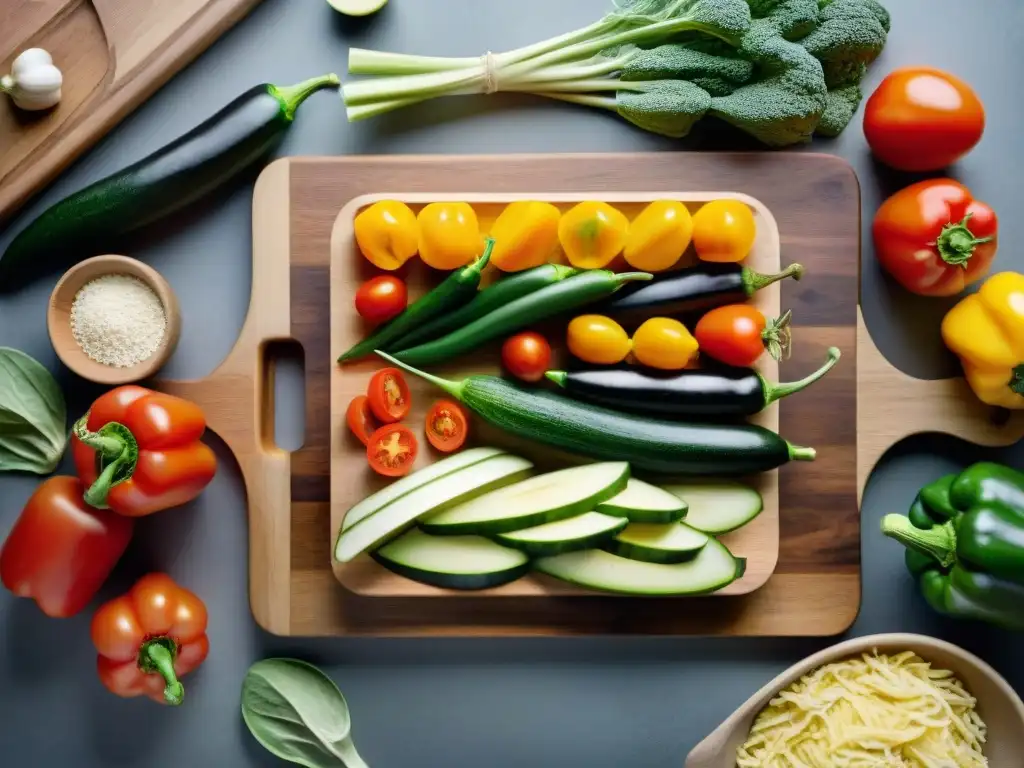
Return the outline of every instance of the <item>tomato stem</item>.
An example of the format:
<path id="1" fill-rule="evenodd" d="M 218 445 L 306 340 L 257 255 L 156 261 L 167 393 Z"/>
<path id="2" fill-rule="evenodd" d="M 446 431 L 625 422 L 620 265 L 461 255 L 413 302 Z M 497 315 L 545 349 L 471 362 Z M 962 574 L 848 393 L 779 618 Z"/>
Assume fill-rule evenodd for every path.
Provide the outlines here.
<path id="1" fill-rule="evenodd" d="M 165 702 L 176 707 L 182 703 L 184 695 L 184 689 L 182 684 L 177 678 L 174 668 L 174 664 L 177 653 L 177 644 L 169 637 L 158 637 L 147 641 L 141 646 L 138 661 L 140 669 L 149 674 L 160 674 L 166 682 L 164 693 Z"/>
<path id="2" fill-rule="evenodd" d="M 978 245 L 984 244 L 992 241 L 994 237 L 977 238 L 969 228 L 969 223 L 973 213 L 968 213 L 961 222 L 948 224 L 944 227 L 935 244 L 940 256 L 946 263 L 966 269 L 969 261 Z"/>
<path id="3" fill-rule="evenodd" d="M 790 324 L 793 311 L 789 310 L 779 318 L 769 320 L 761 335 L 765 347 L 772 358 L 779 362 L 784 356 L 787 360 L 791 353 L 792 337 Z"/>
<path id="4" fill-rule="evenodd" d="M 761 378 L 764 395 L 764 408 L 772 403 L 783 398 L 801 391 L 822 378 L 836 365 L 840 358 L 841 354 L 838 348 L 833 347 L 828 349 L 828 359 L 821 368 L 804 378 L 794 382 L 773 384 Z"/>
<path id="5" fill-rule="evenodd" d="M 1011 380 L 1008 385 L 1014 393 L 1024 396 L 1024 363 L 1022 363 L 1013 368 Z"/>

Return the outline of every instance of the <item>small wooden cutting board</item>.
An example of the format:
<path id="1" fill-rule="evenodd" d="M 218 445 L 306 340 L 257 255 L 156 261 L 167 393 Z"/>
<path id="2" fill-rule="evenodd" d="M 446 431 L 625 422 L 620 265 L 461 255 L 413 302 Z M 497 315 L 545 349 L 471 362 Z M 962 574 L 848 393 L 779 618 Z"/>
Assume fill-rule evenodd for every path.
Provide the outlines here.
<path id="1" fill-rule="evenodd" d="M 254 7 L 261 0 L 1 0 L 0 5 L 0 75 L 9 73 L 12 61 L 25 49 L 37 47 L 47 50 L 63 73 L 62 101 L 53 109 L 42 113 L 17 110 L 9 98 L 0 94 L 0 223 L 175 74 Z"/>

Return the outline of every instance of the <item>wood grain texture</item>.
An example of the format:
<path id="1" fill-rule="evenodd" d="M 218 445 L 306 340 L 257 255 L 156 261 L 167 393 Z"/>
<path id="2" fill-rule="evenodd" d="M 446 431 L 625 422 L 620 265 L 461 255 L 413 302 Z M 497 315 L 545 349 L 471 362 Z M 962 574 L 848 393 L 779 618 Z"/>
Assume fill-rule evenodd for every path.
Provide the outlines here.
<path id="1" fill-rule="evenodd" d="M 482 232 L 489 232 L 498 215 L 515 199 L 538 199 L 553 203 L 563 212 L 584 199 L 601 199 L 634 220 L 649 203 L 667 195 L 685 203 L 693 214 L 709 200 L 727 197 L 746 203 L 754 213 L 758 234 L 745 264 L 759 274 L 772 274 L 781 270 L 779 230 L 770 211 L 758 200 L 726 190 L 629 193 L 610 191 L 562 194 L 538 191 L 517 195 L 509 193 L 415 193 L 383 191 L 349 200 L 336 217 L 331 236 L 331 359 L 335 359 L 365 336 L 368 329 L 352 309 L 352 298 L 361 283 L 376 271 L 361 254 L 354 240 L 353 221 L 360 211 L 382 199 L 401 199 L 417 214 L 429 201 L 463 201 L 472 204 Z M 372 357 L 361 362 L 334 366 L 331 375 L 331 531 L 338 531 L 349 508 L 388 483 L 367 468 L 365 447 L 350 435 L 345 422 L 347 406 L 355 396 L 365 393 L 372 373 L 382 367 L 381 361 Z M 764 499 L 764 510 L 754 521 L 722 539 L 733 554 L 746 560 L 744 576 L 718 592 L 714 596 L 747 594 L 763 586 L 776 568 L 779 544 L 778 470 L 745 479 Z M 333 565 L 338 579 L 350 591 L 365 596 L 392 597 L 465 597 L 465 592 L 427 586 L 394 574 L 365 555 L 350 563 Z M 556 452 L 528 441 L 514 439 L 485 424 L 482 419 L 473 418 L 470 444 L 496 446 L 532 460 L 539 472 L 563 468 L 568 464 L 588 463 L 589 458 Z M 586 595 L 592 592 L 540 575 L 531 575 L 494 589 L 477 592 L 476 597 L 511 597 L 555 595 Z M 501 374 L 499 340 L 445 365 L 432 367 L 431 372 L 456 381 L 472 374 Z M 405 422 L 420 432 L 430 405 L 445 394 L 419 378 L 409 376 L 413 407 Z M 402 270 L 412 301 L 435 286 L 445 274 L 428 269 L 417 259 Z M 554 356 L 551 368 L 563 369 L 571 360 L 563 345 L 566 317 L 544 324 L 533 324 L 529 327 L 542 330 L 553 346 Z M 780 316 L 780 284 L 774 284 L 755 294 L 750 301 L 767 317 Z M 778 402 L 750 419 L 753 423 L 778 432 Z M 769 382 L 778 380 L 778 363 L 766 354 L 758 362 L 759 371 Z M 440 456 L 424 443 L 414 469 L 428 466 Z M 495 267 L 486 268 L 482 282 L 484 286 L 502 275 Z M 691 248 L 680 265 L 697 263 Z M 610 266 L 620 272 L 631 269 L 623 260 Z M 555 257 L 562 263 L 568 262 L 560 252 Z"/>
<path id="2" fill-rule="evenodd" d="M 858 418 L 858 485 L 862 493 L 872 470 L 885 453 L 896 443 L 909 436 L 924 433 L 947 433 L 976 444 L 995 447 L 1012 445 L 1024 437 L 1024 411 L 1007 411 L 986 405 L 973 394 L 964 378 L 923 380 L 908 376 L 891 365 L 876 348 L 858 309 L 858 345 L 861 364 L 859 388 L 860 408 Z"/>
<path id="3" fill-rule="evenodd" d="M 552 156 L 301 158 L 278 160 L 263 173 L 254 196 L 254 285 L 249 315 L 237 346 L 219 370 L 203 382 L 166 383 L 166 388 L 203 403 L 212 425 L 238 456 L 249 496 L 251 601 L 256 620 L 268 631 L 283 635 L 526 635 L 633 634 L 833 635 L 846 629 L 859 611 L 859 522 L 856 480 L 856 264 L 860 235 L 858 182 L 848 165 L 836 158 L 817 155 L 662 153 Z M 763 587 L 745 596 L 662 599 L 626 599 L 600 595 L 485 598 L 364 597 L 341 588 L 332 571 L 330 377 L 334 367 L 331 337 L 331 232 L 339 212 L 352 198 L 388 190 L 394 193 L 522 194 L 591 192 L 596 196 L 647 190 L 674 196 L 697 188 L 746 194 L 764 203 L 778 221 L 784 263 L 799 261 L 810 271 L 801 283 L 783 283 L 781 307 L 794 309 L 796 352 L 780 369 L 788 380 L 819 366 L 829 346 L 839 346 L 845 354 L 838 367 L 810 391 L 781 402 L 779 431 L 794 443 L 815 445 L 818 461 L 783 467 L 779 472 L 781 542 L 775 573 Z M 292 338 L 303 346 L 306 378 L 305 444 L 290 456 L 274 447 L 269 436 L 271 374 L 261 362 L 268 341 Z"/>
<path id="4" fill-rule="evenodd" d="M 65 75 L 61 103 L 47 113 L 25 113 L 15 109 L 6 96 L 0 106 L 0 222 L 9 216 L 30 197 L 255 6 L 258 0 L 6 0 L 0 10 L 0 66 L 5 74 L 16 56 L 27 47 L 41 47 L 49 51 Z"/>

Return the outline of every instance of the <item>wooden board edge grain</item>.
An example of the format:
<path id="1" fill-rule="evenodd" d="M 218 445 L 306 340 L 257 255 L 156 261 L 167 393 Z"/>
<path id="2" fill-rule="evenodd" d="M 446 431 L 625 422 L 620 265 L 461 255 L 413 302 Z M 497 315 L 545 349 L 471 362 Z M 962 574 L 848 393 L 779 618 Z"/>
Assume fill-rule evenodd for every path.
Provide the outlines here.
<path id="1" fill-rule="evenodd" d="M 921 433 L 946 433 L 982 446 L 998 447 L 1011 445 L 1024 437 L 1024 411 L 1013 411 L 1007 421 L 996 420 L 997 411 L 978 400 L 962 377 L 934 380 L 923 380 L 907 375 L 893 366 L 876 347 L 864 320 L 862 310 L 858 306 L 857 321 L 858 357 L 858 455 L 857 459 L 858 503 L 862 501 L 864 490 L 873 470 L 885 453 L 905 438 Z"/>
<path id="2" fill-rule="evenodd" d="M 669 198 L 696 205 L 723 198 L 735 199 L 751 207 L 758 222 L 757 239 L 746 264 L 759 273 L 771 274 L 782 270 L 781 238 L 777 221 L 768 206 L 753 196 L 728 189 L 708 191 L 643 191 L 628 189 L 613 191 L 583 190 L 564 192 L 541 190 L 517 193 L 433 192 L 395 192 L 385 188 L 376 193 L 360 195 L 344 203 L 332 224 L 330 240 L 331 276 L 331 356 L 333 360 L 358 339 L 359 326 L 340 322 L 339 316 L 352 317 L 351 300 L 361 278 L 358 267 L 342 268 L 351 258 L 362 261 L 354 242 L 353 221 L 359 210 L 382 200 L 399 200 L 414 206 L 432 202 L 468 202 L 481 210 L 519 200 L 541 200 L 564 206 L 590 198 L 620 206 L 640 207 L 655 200 Z M 754 521 L 724 538 L 731 551 L 747 561 L 743 577 L 714 593 L 715 597 L 747 594 L 761 588 L 776 570 L 779 554 L 779 473 L 777 469 L 747 479 L 764 497 L 764 510 Z M 331 536 L 339 529 L 351 500 L 350 487 L 365 469 L 365 450 L 346 439 L 345 413 L 350 400 L 365 389 L 366 370 L 333 365 L 331 375 Z M 363 597 L 465 598 L 465 592 L 426 585 L 397 575 L 365 556 L 347 564 L 332 562 L 333 571 L 344 588 Z M 511 598 L 547 598 L 553 596 L 588 596 L 595 592 L 531 573 L 509 584 L 475 593 L 476 597 Z M 781 285 L 776 283 L 758 292 L 750 301 L 768 318 L 781 315 Z M 749 421 L 778 433 L 780 404 L 773 403 Z M 779 379 L 779 363 L 766 354 L 756 364 L 760 373 L 768 382 Z M 495 373 L 494 367 L 455 367 L 454 376 L 484 372 Z M 414 403 L 421 399 L 418 389 L 433 390 L 411 380 Z M 359 377 L 359 386 L 349 385 L 349 376 Z M 627 596 L 609 595 L 618 600 L 634 599 Z M 417 423 L 413 414 L 405 422 Z"/>
<path id="3" fill-rule="evenodd" d="M 176 73 L 196 58 L 218 38 L 248 14 L 262 0 L 215 0 L 189 19 L 177 33 L 170 36 L 168 43 L 120 81 L 115 82 L 112 75 L 118 63 L 112 61 L 108 76 L 99 89 L 114 88 L 109 95 L 92 94 L 87 102 L 91 110 L 86 116 L 73 118 L 73 125 L 63 125 L 36 149 L 29 165 L 19 164 L 0 187 L 0 224 L 4 223 L 32 196 L 52 181 L 101 137 L 108 132 L 161 87 Z"/>

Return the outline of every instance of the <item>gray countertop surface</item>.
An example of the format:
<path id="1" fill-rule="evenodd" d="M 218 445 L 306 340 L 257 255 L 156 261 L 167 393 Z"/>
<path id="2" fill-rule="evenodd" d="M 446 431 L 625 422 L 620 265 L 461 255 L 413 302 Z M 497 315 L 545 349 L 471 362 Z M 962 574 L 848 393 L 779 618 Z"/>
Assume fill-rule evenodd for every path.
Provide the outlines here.
<path id="1" fill-rule="evenodd" d="M 243 492 L 237 470 L 218 443 L 222 471 L 197 502 L 147 519 L 100 598 L 117 595 L 145 572 L 161 568 L 200 594 L 210 607 L 212 656 L 187 682 L 188 704 L 176 710 L 109 695 L 96 679 L 88 631 L 90 610 L 64 622 L 46 619 L 30 602 L 0 591 L 0 765 L 22 768 L 92 767 L 222 768 L 279 764 L 253 741 L 239 716 L 239 690 L 247 667 L 268 655 L 293 655 L 318 664 L 337 682 L 351 705 L 355 742 L 374 768 L 411 768 L 415 766 L 672 768 L 736 706 L 782 669 L 835 639 L 285 639 L 266 635 L 252 620 L 247 599 L 247 534 Z M 589 23 L 606 9 L 605 0 L 393 0 L 379 16 L 356 22 L 338 17 L 322 0 L 265 0 L 254 12 L 113 131 L 0 233 L 0 247 L 37 212 L 64 195 L 141 157 L 189 129 L 256 82 L 293 83 L 327 71 L 344 73 L 348 45 L 436 55 L 471 55 L 513 48 Z M 1024 6 L 1017 0 L 988 0 L 971 6 L 952 0 L 888 0 L 895 24 L 887 49 L 869 75 L 869 89 L 894 67 L 919 63 L 949 69 L 974 85 L 987 106 L 989 122 L 984 142 L 952 172 L 1002 213 L 999 268 L 1024 270 L 1024 190 L 1015 166 L 1024 160 L 1018 75 L 1024 67 Z M 679 145 L 580 107 L 497 97 L 434 104 L 349 126 L 340 100 L 330 92 L 317 95 L 304 107 L 279 154 L 302 155 L 668 150 Z M 133 254 L 162 271 L 179 295 L 185 319 L 181 342 L 165 373 L 174 377 L 199 377 L 211 371 L 232 347 L 246 313 L 251 271 L 251 177 L 140 238 Z M 985 456 L 1021 467 L 1024 451 L 988 452 L 949 438 L 910 439 L 892 450 L 871 478 L 863 503 L 863 607 L 850 635 L 897 631 L 919 632 L 949 639 L 983 656 L 1024 692 L 1020 636 L 937 618 L 921 602 L 903 568 L 902 549 L 877 533 L 882 514 L 906 509 L 921 484 Z M 871 211 L 906 179 L 878 168 L 869 158 L 859 116 L 839 141 L 815 143 L 812 149 L 841 155 L 853 164 L 862 182 L 865 238 L 862 293 L 866 319 L 881 350 L 900 368 L 923 379 L 949 376 L 958 369 L 939 341 L 938 323 L 951 301 L 913 298 L 885 279 L 874 262 L 868 235 Z M 52 279 L 0 300 L 0 345 L 22 348 L 52 369 L 68 390 L 70 411 L 80 414 L 99 391 L 61 369 L 46 337 L 45 310 Z M 37 481 L 29 476 L 0 476 L 0 538 L 5 537 Z M 280 383 L 279 442 L 295 441 L 297 375 L 287 368 Z"/>

